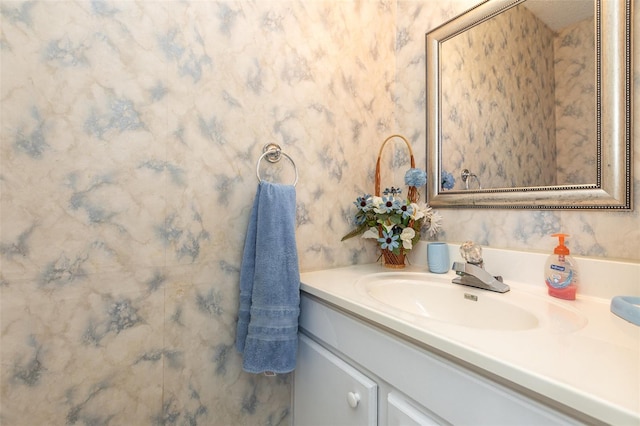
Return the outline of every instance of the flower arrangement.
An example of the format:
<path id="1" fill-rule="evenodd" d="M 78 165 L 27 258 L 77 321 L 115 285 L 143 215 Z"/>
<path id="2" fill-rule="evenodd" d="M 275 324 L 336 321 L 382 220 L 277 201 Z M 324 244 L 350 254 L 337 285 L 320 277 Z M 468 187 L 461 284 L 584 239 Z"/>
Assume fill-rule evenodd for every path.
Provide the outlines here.
<path id="1" fill-rule="evenodd" d="M 424 203 L 420 204 L 411 201 L 411 197 L 403 198 L 401 189 L 392 187 L 385 189 L 382 196 L 374 196 L 367 194 L 357 198 L 354 203 L 358 209 L 355 215 L 356 228 L 343 237 L 342 241 L 361 234 L 363 238 L 371 238 L 376 240 L 382 250 L 387 250 L 397 255 L 410 251 L 420 238 L 420 232 L 423 226 L 428 226 L 428 231 L 431 236 L 435 236 L 441 228 L 441 216 Z M 426 184 L 426 174 L 422 169 L 410 168 L 405 175 L 405 184 L 409 186 L 411 190 Z"/>

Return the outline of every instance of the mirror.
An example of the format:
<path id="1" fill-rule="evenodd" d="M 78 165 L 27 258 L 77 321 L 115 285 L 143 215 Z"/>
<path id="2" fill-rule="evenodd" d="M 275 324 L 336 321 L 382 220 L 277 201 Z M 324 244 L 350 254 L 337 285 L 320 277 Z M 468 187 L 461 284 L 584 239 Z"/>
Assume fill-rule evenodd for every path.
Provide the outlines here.
<path id="1" fill-rule="evenodd" d="M 432 207 L 475 207 L 494 208 L 607 209 L 628 210 L 632 209 L 631 170 L 631 1 L 581 0 L 488 0 L 426 34 L 427 74 L 427 168 L 429 176 L 428 199 Z M 539 14 L 540 10 L 555 18 L 553 23 Z"/>

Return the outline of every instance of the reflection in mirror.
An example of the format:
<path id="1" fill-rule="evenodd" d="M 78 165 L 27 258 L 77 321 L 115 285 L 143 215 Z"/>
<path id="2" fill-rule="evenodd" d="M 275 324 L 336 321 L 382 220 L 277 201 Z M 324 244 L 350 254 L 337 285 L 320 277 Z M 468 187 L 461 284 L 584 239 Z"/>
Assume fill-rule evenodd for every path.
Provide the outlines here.
<path id="1" fill-rule="evenodd" d="M 429 188 L 430 205 L 442 207 L 597 208 L 630 209 L 631 205 L 630 147 L 630 3 L 586 0 L 487 0 L 475 8 L 427 34 L 427 88 L 431 94 L 428 98 L 428 170 L 434 178 L 448 172 L 455 178 L 455 185 L 443 187 L 439 177 Z"/>
<path id="2" fill-rule="evenodd" d="M 578 15 L 573 10 L 563 14 L 553 2 L 546 2 L 550 16 L 566 18 L 547 23 L 528 8 L 529 3 L 536 4 L 534 0 L 528 0 L 444 42 L 441 47 L 442 137 L 442 167 L 446 170 L 468 170 L 473 172 L 486 188 L 502 188 L 596 183 L 595 102 L 595 53 L 593 0 L 581 0 L 576 3 L 585 6 L 590 13 L 585 19 L 575 20 Z M 457 188 L 469 187 L 462 175 Z"/>

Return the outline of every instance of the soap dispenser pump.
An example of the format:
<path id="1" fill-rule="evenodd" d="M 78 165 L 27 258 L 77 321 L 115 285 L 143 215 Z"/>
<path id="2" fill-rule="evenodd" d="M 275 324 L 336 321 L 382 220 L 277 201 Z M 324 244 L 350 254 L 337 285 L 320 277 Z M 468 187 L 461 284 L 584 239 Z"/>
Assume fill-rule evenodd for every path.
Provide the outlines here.
<path id="1" fill-rule="evenodd" d="M 575 261 L 570 255 L 570 251 L 564 244 L 565 237 L 570 236 L 562 233 L 550 235 L 553 237 L 558 237 L 559 241 L 559 245 L 555 247 L 554 252 L 548 259 L 546 263 L 544 272 L 545 278 L 545 282 L 548 288 L 548 294 L 554 297 L 569 300 L 575 300 L 578 283 L 578 276 L 577 265 Z"/>

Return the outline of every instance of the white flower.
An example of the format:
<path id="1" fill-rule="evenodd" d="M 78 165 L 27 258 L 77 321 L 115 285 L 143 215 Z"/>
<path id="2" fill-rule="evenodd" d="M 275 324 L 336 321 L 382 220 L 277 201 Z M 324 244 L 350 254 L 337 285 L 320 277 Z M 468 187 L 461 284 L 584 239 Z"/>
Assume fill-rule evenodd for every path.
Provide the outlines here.
<path id="1" fill-rule="evenodd" d="M 442 216 L 437 212 L 431 212 L 430 219 L 429 233 L 432 237 L 436 235 L 442 228 Z"/>
<path id="2" fill-rule="evenodd" d="M 391 233 L 393 229 L 396 225 L 390 222 L 385 222 L 387 223 L 381 223 L 384 229 L 387 233 Z M 379 221 L 378 221 L 379 223 L 381 222 Z"/>
<path id="3" fill-rule="evenodd" d="M 377 228 L 375 227 L 370 227 L 369 229 L 362 234 L 362 238 L 375 238 L 375 239 L 379 238 L 379 233 Z"/>
<path id="4" fill-rule="evenodd" d="M 371 203 L 373 208 L 380 207 L 378 206 L 382 205 L 383 201 L 382 197 L 378 196 L 372 196 L 372 203 Z"/>
<path id="5" fill-rule="evenodd" d="M 414 213 L 412 218 L 415 220 L 419 220 L 425 217 L 428 219 L 432 212 L 432 208 L 428 206 L 425 204 L 419 205 L 416 203 L 412 203 L 411 206 L 413 209 Z"/>
<path id="6" fill-rule="evenodd" d="M 402 241 L 403 246 L 405 250 L 411 250 L 412 248 L 412 240 L 415 236 L 416 234 L 413 228 L 409 227 L 405 228 L 404 228 L 400 236 L 400 238 Z"/>
<path id="7" fill-rule="evenodd" d="M 387 208 L 383 208 L 384 202 L 383 198 L 378 196 L 373 196 L 372 199 L 372 207 L 375 213 L 379 214 L 383 214 L 387 212 L 388 210 Z"/>

